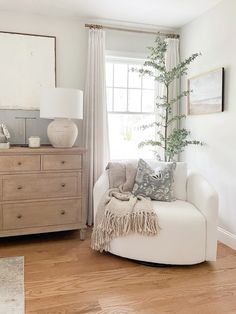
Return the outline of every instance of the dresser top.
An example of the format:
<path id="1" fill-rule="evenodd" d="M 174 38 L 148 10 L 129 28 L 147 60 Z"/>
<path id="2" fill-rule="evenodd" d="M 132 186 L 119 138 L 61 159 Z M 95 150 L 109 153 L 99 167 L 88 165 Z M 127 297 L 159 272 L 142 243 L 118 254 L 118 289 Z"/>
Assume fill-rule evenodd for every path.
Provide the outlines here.
<path id="1" fill-rule="evenodd" d="M 83 147 L 77 147 L 77 146 L 70 148 L 55 148 L 49 145 L 43 145 L 39 148 L 33 148 L 18 146 L 12 146 L 8 149 L 0 149 L 0 155 L 28 154 L 32 155 L 30 154 L 82 154 L 86 152 L 87 150 Z"/>

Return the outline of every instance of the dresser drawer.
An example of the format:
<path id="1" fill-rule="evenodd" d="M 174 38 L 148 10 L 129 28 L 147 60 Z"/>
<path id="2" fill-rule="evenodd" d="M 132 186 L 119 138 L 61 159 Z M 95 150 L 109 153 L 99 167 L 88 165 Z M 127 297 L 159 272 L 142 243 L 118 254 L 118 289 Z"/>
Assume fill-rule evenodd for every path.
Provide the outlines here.
<path id="1" fill-rule="evenodd" d="M 44 199 L 48 198 L 61 197 L 69 197 L 78 196 L 81 194 L 80 179 L 80 175 L 75 174 L 75 175 L 70 174 L 70 175 L 61 174 L 59 175 L 40 174 L 36 175 L 30 175 L 8 176 L 3 178 L 3 184 L 2 188 L 3 192 L 2 197 L 3 201 L 18 200 Z"/>
<path id="2" fill-rule="evenodd" d="M 0 156 L 0 172 L 5 172 L 24 171 L 35 171 L 40 170 L 40 156 L 38 155 L 20 155 L 18 156 Z"/>
<path id="3" fill-rule="evenodd" d="M 77 200 L 67 200 L 53 201 L 43 202 L 25 203 L 11 204 L 3 205 L 3 228 L 4 230 L 24 228 L 31 227 L 35 227 L 55 225 L 70 224 L 79 223 L 81 220 L 81 200 L 79 199 Z"/>
<path id="4" fill-rule="evenodd" d="M 42 158 L 42 169 L 45 170 L 76 170 L 81 169 L 81 164 L 82 160 L 81 159 L 81 155 L 43 155 Z"/>

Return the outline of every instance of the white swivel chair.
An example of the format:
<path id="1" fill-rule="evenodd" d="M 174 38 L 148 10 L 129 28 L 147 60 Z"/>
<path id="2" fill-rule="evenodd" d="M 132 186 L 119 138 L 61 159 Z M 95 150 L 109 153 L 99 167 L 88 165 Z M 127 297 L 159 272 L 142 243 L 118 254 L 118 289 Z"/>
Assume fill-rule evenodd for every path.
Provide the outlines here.
<path id="1" fill-rule="evenodd" d="M 196 173 L 191 173 L 187 176 L 187 167 L 185 163 L 178 163 L 174 175 L 174 194 L 177 201 L 169 202 L 152 201 L 155 210 L 158 216 L 161 229 L 160 234 L 156 236 L 145 236 L 133 233 L 126 236 L 113 239 L 110 244 L 109 252 L 116 255 L 127 258 L 142 261 L 162 264 L 185 265 L 197 264 L 206 261 L 215 261 L 217 250 L 217 231 L 218 209 L 218 195 L 205 179 L 200 175 Z M 102 196 L 109 187 L 108 171 L 105 171 L 98 180 L 94 187 L 94 215 L 96 215 L 98 204 Z"/>

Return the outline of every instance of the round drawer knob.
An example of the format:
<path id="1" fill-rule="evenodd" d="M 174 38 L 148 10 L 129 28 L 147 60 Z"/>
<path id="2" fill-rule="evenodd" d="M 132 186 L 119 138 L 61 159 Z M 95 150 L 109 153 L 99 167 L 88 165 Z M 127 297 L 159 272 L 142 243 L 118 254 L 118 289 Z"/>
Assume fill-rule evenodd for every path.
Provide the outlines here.
<path id="1" fill-rule="evenodd" d="M 65 210 L 61 210 L 61 215 L 65 215 Z"/>
<path id="2" fill-rule="evenodd" d="M 18 162 L 18 165 L 21 166 L 22 164 L 22 162 Z"/>
<path id="3" fill-rule="evenodd" d="M 19 213 L 17 216 L 18 219 L 21 219 L 22 217 L 21 213 L 20 215 Z"/>
<path id="4" fill-rule="evenodd" d="M 24 188 L 22 186 L 18 186 L 17 188 L 18 190 L 22 190 Z"/>
<path id="5" fill-rule="evenodd" d="M 63 183 L 62 182 L 61 187 L 65 187 L 66 185 L 67 184 Z"/>
<path id="6" fill-rule="evenodd" d="M 61 164 L 65 164 L 65 161 L 61 161 Z"/>

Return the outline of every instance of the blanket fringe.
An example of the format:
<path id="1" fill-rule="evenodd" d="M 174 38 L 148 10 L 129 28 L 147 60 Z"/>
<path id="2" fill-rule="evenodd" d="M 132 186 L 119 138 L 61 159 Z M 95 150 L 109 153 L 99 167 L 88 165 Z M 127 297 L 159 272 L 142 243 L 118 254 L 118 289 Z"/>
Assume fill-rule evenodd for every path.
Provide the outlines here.
<path id="1" fill-rule="evenodd" d="M 158 234 L 161 228 L 159 227 L 157 215 L 153 212 L 147 212 L 143 211 L 135 212 L 121 216 L 115 215 L 108 211 L 107 211 L 104 216 L 100 224 L 93 231 L 91 241 L 91 248 L 100 252 L 109 250 L 111 240 L 116 237 L 124 236 L 132 232 L 148 236 L 154 236 Z"/>

